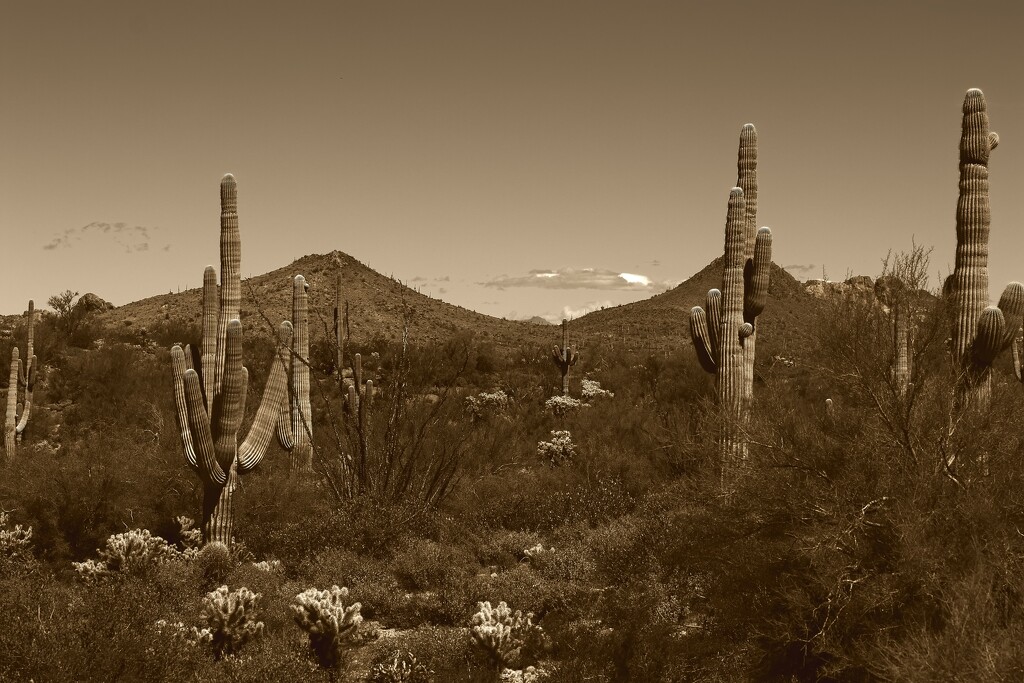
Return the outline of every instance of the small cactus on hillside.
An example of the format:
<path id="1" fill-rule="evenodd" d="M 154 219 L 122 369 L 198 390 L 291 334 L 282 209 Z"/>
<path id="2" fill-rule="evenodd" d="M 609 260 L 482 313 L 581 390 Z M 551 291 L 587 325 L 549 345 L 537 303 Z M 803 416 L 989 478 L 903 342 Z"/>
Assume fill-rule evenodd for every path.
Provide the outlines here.
<path id="1" fill-rule="evenodd" d="M 254 619 L 257 602 L 261 596 L 244 587 L 229 592 L 228 585 L 224 585 L 207 594 L 203 602 L 203 615 L 209 627 L 211 638 L 210 642 L 216 659 L 237 653 L 246 642 L 264 633 L 264 623 Z"/>
<path id="2" fill-rule="evenodd" d="M 34 353 L 34 327 L 35 319 L 34 300 L 28 300 L 27 345 L 24 367 L 21 360 L 19 349 L 15 345 L 12 350 L 7 398 L 5 429 L 5 448 L 8 464 L 12 461 L 16 451 L 16 444 L 20 442 L 27 425 L 31 411 L 37 370 L 37 359 Z M 24 390 L 24 400 L 19 402 L 19 387 Z"/>
<path id="3" fill-rule="evenodd" d="M 579 359 L 579 355 L 574 347 L 570 348 L 568 344 L 568 321 L 563 319 L 561 324 L 562 334 L 562 346 L 553 346 L 552 356 L 553 362 L 560 370 L 562 381 L 562 395 L 569 396 L 569 369 L 577 363 Z"/>
<path id="4" fill-rule="evenodd" d="M 336 584 L 328 590 L 323 591 L 311 588 L 296 596 L 291 608 L 296 622 L 309 636 L 311 650 L 322 667 L 331 669 L 337 666 L 346 647 L 350 645 L 357 633 L 362 620 L 360 612 L 361 604 L 357 602 L 346 604 L 349 592 L 347 588 L 340 588 Z"/>
<path id="5" fill-rule="evenodd" d="M 292 281 L 293 292 L 292 303 L 292 330 L 290 352 L 286 368 L 289 378 L 288 399 L 282 406 L 277 425 L 277 434 L 282 447 L 291 454 L 290 467 L 292 472 L 309 475 L 312 471 L 312 412 L 310 398 L 309 339 L 308 312 L 308 285 L 303 275 L 296 275 Z"/>
<path id="6" fill-rule="evenodd" d="M 260 406 L 245 439 L 239 443 L 241 423 L 244 416 L 249 373 L 242 363 L 242 327 L 239 319 L 241 298 L 240 267 L 241 244 L 238 224 L 236 182 L 229 173 L 221 181 L 221 283 L 218 289 L 216 272 L 211 265 L 204 272 L 201 357 L 202 385 L 189 347 L 174 346 L 171 353 L 176 406 L 184 453 L 188 464 L 200 477 L 204 486 L 202 529 L 204 542 L 233 543 L 233 521 L 232 498 L 239 476 L 256 468 L 265 456 L 282 405 L 287 399 L 285 364 L 288 349 L 280 348 L 269 374 Z M 290 339 L 291 325 L 287 322 L 282 324 L 282 338 Z"/>

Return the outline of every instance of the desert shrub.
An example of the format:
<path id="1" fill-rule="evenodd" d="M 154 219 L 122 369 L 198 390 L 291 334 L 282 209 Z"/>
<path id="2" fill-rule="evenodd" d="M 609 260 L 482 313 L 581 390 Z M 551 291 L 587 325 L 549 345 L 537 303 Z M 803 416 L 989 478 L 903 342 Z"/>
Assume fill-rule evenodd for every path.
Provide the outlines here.
<path id="1" fill-rule="evenodd" d="M 454 545 L 440 543 L 425 539 L 411 539 L 396 551 L 393 563 L 395 575 L 403 587 L 413 590 L 428 590 L 440 588 L 461 580 L 475 572 L 479 567 L 469 553 Z"/>
<path id="2" fill-rule="evenodd" d="M 412 652 L 399 649 L 392 649 L 381 654 L 373 661 L 368 678 L 368 683 L 430 683 L 433 672 L 420 662 Z"/>

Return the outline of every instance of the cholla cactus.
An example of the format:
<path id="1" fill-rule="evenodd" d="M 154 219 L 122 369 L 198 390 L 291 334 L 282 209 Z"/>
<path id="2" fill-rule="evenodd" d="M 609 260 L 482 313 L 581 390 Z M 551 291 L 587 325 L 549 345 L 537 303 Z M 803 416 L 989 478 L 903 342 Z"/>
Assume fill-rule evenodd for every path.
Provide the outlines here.
<path id="1" fill-rule="evenodd" d="M 434 672 L 419 662 L 413 653 L 396 650 L 389 654 L 384 662 L 379 662 L 371 668 L 368 679 L 370 683 L 429 683 Z"/>
<path id="2" fill-rule="evenodd" d="M 510 669 L 505 669 L 501 672 L 500 677 L 501 683 L 539 683 L 550 679 L 549 673 L 545 669 L 532 666 L 522 670 Z"/>
<path id="3" fill-rule="evenodd" d="M 508 396 L 500 387 L 491 392 L 482 392 L 475 396 L 469 396 L 465 398 L 465 410 L 470 416 L 472 421 L 476 422 L 485 419 L 489 416 L 502 413 L 508 409 L 511 400 Z"/>
<path id="4" fill-rule="evenodd" d="M 204 488 L 202 527 L 204 544 L 214 541 L 229 544 L 233 541 L 233 493 L 238 485 L 238 476 L 257 468 L 265 455 L 278 415 L 287 396 L 285 365 L 288 344 L 282 345 L 269 373 L 261 403 L 246 438 L 239 444 L 241 424 L 245 411 L 249 372 L 242 364 L 242 330 L 239 318 L 241 297 L 240 270 L 241 243 L 238 225 L 236 183 L 229 173 L 221 181 L 221 283 L 219 289 L 214 268 L 210 265 L 204 272 L 201 363 L 203 388 L 193 362 L 191 347 L 174 346 L 171 352 L 175 398 L 183 448 L 187 463 L 201 478 Z M 290 339 L 290 322 L 282 323 L 283 338 Z"/>
<path id="5" fill-rule="evenodd" d="M 542 543 L 538 542 L 535 546 L 528 548 L 523 551 L 524 560 L 531 560 L 547 553 L 553 552 L 555 548 L 545 548 Z"/>
<path id="6" fill-rule="evenodd" d="M 956 220 L 957 244 L 953 271 L 944 288 L 953 308 L 952 341 L 952 354 L 954 366 L 958 373 L 957 400 L 960 405 L 973 405 L 979 409 L 986 408 L 991 394 L 991 366 L 998 353 L 1011 345 L 1024 320 L 1024 288 L 1018 283 L 1010 283 L 997 307 L 989 306 L 988 245 L 991 218 L 990 211 L 988 162 L 991 152 L 999 142 L 998 134 L 990 131 L 985 97 L 980 89 L 969 89 L 964 100 L 959 164 L 960 176 Z"/>
<path id="7" fill-rule="evenodd" d="M 213 634 L 210 628 L 204 628 L 200 629 L 194 626 L 188 626 L 181 622 L 169 622 L 161 618 L 154 623 L 154 627 L 157 633 L 162 635 L 169 636 L 174 639 L 192 646 L 204 645 L 212 643 L 213 638 Z"/>
<path id="8" fill-rule="evenodd" d="M 584 400 L 589 401 L 598 398 L 614 398 L 614 392 L 603 389 L 598 381 L 587 379 L 581 380 L 581 395 Z"/>
<path id="9" fill-rule="evenodd" d="M 211 635 L 210 642 L 217 660 L 225 654 L 235 654 L 247 641 L 264 633 L 264 624 L 254 619 L 256 604 L 260 596 L 244 586 L 230 593 L 227 585 L 221 587 L 207 594 L 204 600 L 203 615 L 208 625 Z"/>
<path id="10" fill-rule="evenodd" d="M 360 612 L 361 604 L 357 602 L 346 605 L 349 592 L 347 588 L 340 588 L 336 584 L 328 590 L 322 591 L 311 588 L 297 595 L 291 607 L 296 622 L 309 636 L 311 649 L 324 669 L 337 667 L 345 647 L 353 640 L 362 621 Z"/>
<path id="11" fill-rule="evenodd" d="M 100 560 L 110 572 L 139 573 L 147 571 L 160 563 L 177 557 L 176 551 L 161 537 L 152 535 L 148 529 L 136 529 L 110 536 L 107 540 L 105 548 L 98 551 Z"/>
<path id="12" fill-rule="evenodd" d="M 27 346 L 24 368 L 21 361 L 19 349 L 15 346 L 12 350 L 7 398 L 5 428 L 5 448 L 8 464 L 13 460 L 16 450 L 16 444 L 20 442 L 27 425 L 32 407 L 37 361 L 34 351 L 34 333 L 35 313 L 33 300 L 28 301 Z M 19 387 L 24 388 L 24 400 L 19 402 Z"/>
<path id="13" fill-rule="evenodd" d="M 590 407 L 577 399 L 568 396 L 560 395 L 556 395 L 546 400 L 544 406 L 546 411 L 557 417 L 563 417 L 578 410 L 583 407 Z"/>
<path id="14" fill-rule="evenodd" d="M 538 443 L 538 456 L 549 461 L 553 465 L 557 466 L 572 462 L 576 455 L 576 446 L 573 441 L 570 432 L 566 430 L 552 430 L 550 441 L 542 441 Z"/>
<path id="15" fill-rule="evenodd" d="M 497 607 L 492 607 L 490 602 L 477 603 L 478 610 L 473 617 L 470 632 L 473 641 L 484 650 L 499 669 L 516 669 L 523 663 L 524 655 L 523 650 L 535 645 L 543 634 L 541 627 L 533 623 L 533 613 L 525 614 L 518 610 L 513 612 L 503 600 Z"/>
<path id="16" fill-rule="evenodd" d="M 72 565 L 77 574 L 78 578 L 88 583 L 97 581 L 110 575 L 110 571 L 104 562 L 95 560 L 90 558 L 82 562 L 72 562 Z"/>
<path id="17" fill-rule="evenodd" d="M 183 548 L 181 552 L 181 558 L 187 560 L 195 559 L 202 545 L 202 533 L 200 529 L 195 528 L 195 522 L 192 518 L 185 516 L 179 516 L 174 519 L 179 524 L 179 531 L 180 541 Z"/>
<path id="18" fill-rule="evenodd" d="M 267 573 L 281 572 L 283 570 L 282 563 L 278 560 L 275 559 L 271 560 L 266 560 L 252 563 L 253 567 L 259 571 Z"/>
<path id="19" fill-rule="evenodd" d="M 0 559 L 22 559 L 30 556 L 30 550 L 32 531 L 31 527 L 24 527 L 20 524 L 15 525 L 12 529 L 8 529 L 9 519 L 9 514 L 0 510 Z"/>
<path id="20" fill-rule="evenodd" d="M 312 474 L 312 415 L 310 395 L 309 340 L 308 311 L 308 285 L 303 275 L 296 275 L 293 279 L 291 352 L 286 367 L 290 379 L 288 399 L 283 405 L 278 419 L 277 432 L 281 446 L 291 454 L 290 466 L 292 471 L 301 475 Z"/>
<path id="21" fill-rule="evenodd" d="M 561 323 L 562 331 L 562 347 L 554 346 L 552 353 L 552 359 L 561 372 L 562 384 L 562 395 L 569 396 L 569 381 L 568 376 L 570 367 L 574 366 L 578 362 L 579 356 L 574 346 L 571 349 L 568 345 L 568 336 L 567 331 L 568 321 L 564 318 Z"/>

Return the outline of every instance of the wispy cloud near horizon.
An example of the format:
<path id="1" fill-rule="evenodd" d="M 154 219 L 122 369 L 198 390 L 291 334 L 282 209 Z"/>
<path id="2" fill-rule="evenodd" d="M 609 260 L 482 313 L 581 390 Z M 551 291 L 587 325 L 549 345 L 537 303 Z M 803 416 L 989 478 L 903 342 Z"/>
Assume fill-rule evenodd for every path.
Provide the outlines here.
<path id="1" fill-rule="evenodd" d="M 674 284 L 667 281 L 654 281 L 644 275 L 603 269 L 587 268 L 578 269 L 572 268 L 555 269 L 536 269 L 523 276 L 511 276 L 503 275 L 486 282 L 478 283 L 484 286 L 500 289 L 515 287 L 533 287 L 551 289 L 582 289 L 636 291 L 655 293 L 669 290 Z"/>
<path id="2" fill-rule="evenodd" d="M 126 253 L 149 251 L 151 233 L 160 229 L 137 225 L 131 226 L 123 222 L 111 223 L 95 221 L 84 226 L 77 228 L 69 228 L 54 236 L 50 242 L 42 246 L 43 250 L 50 251 L 71 247 L 91 235 L 103 235 L 110 236 L 117 245 L 123 248 Z M 170 251 L 171 244 L 167 244 L 161 247 L 161 251 Z"/>

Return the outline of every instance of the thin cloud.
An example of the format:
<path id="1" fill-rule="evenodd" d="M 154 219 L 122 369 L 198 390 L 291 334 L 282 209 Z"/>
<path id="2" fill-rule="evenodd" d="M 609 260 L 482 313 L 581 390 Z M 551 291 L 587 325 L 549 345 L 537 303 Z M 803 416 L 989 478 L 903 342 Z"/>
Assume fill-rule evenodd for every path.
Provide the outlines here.
<path id="1" fill-rule="evenodd" d="M 592 301 L 577 307 L 565 306 L 559 314 L 547 314 L 540 316 L 552 323 L 559 323 L 564 319 L 570 320 L 578 318 L 588 313 L 616 306 L 613 302 L 609 300 L 603 301 Z"/>
<path id="2" fill-rule="evenodd" d="M 43 245 L 42 249 L 51 251 L 71 247 L 92 235 L 101 235 L 110 236 L 116 244 L 124 249 L 126 253 L 148 251 L 150 239 L 151 228 L 137 225 L 131 226 L 123 222 L 112 223 L 100 222 L 94 222 L 78 228 L 69 228 L 55 235 L 49 243 Z M 165 245 L 164 251 L 168 251 L 171 245 Z"/>
<path id="3" fill-rule="evenodd" d="M 799 275 L 804 276 L 816 270 L 818 266 L 814 263 L 805 265 L 797 264 L 784 266 L 783 269 L 795 275 Z"/>
<path id="4" fill-rule="evenodd" d="M 504 275 L 480 284 L 484 286 L 502 289 L 513 287 L 534 287 L 552 289 L 587 289 L 656 292 L 665 291 L 673 286 L 671 282 L 654 281 L 642 274 L 621 272 L 604 269 L 585 268 L 581 269 L 563 268 L 555 270 L 538 269 L 529 271 L 528 275 L 515 277 Z"/>

